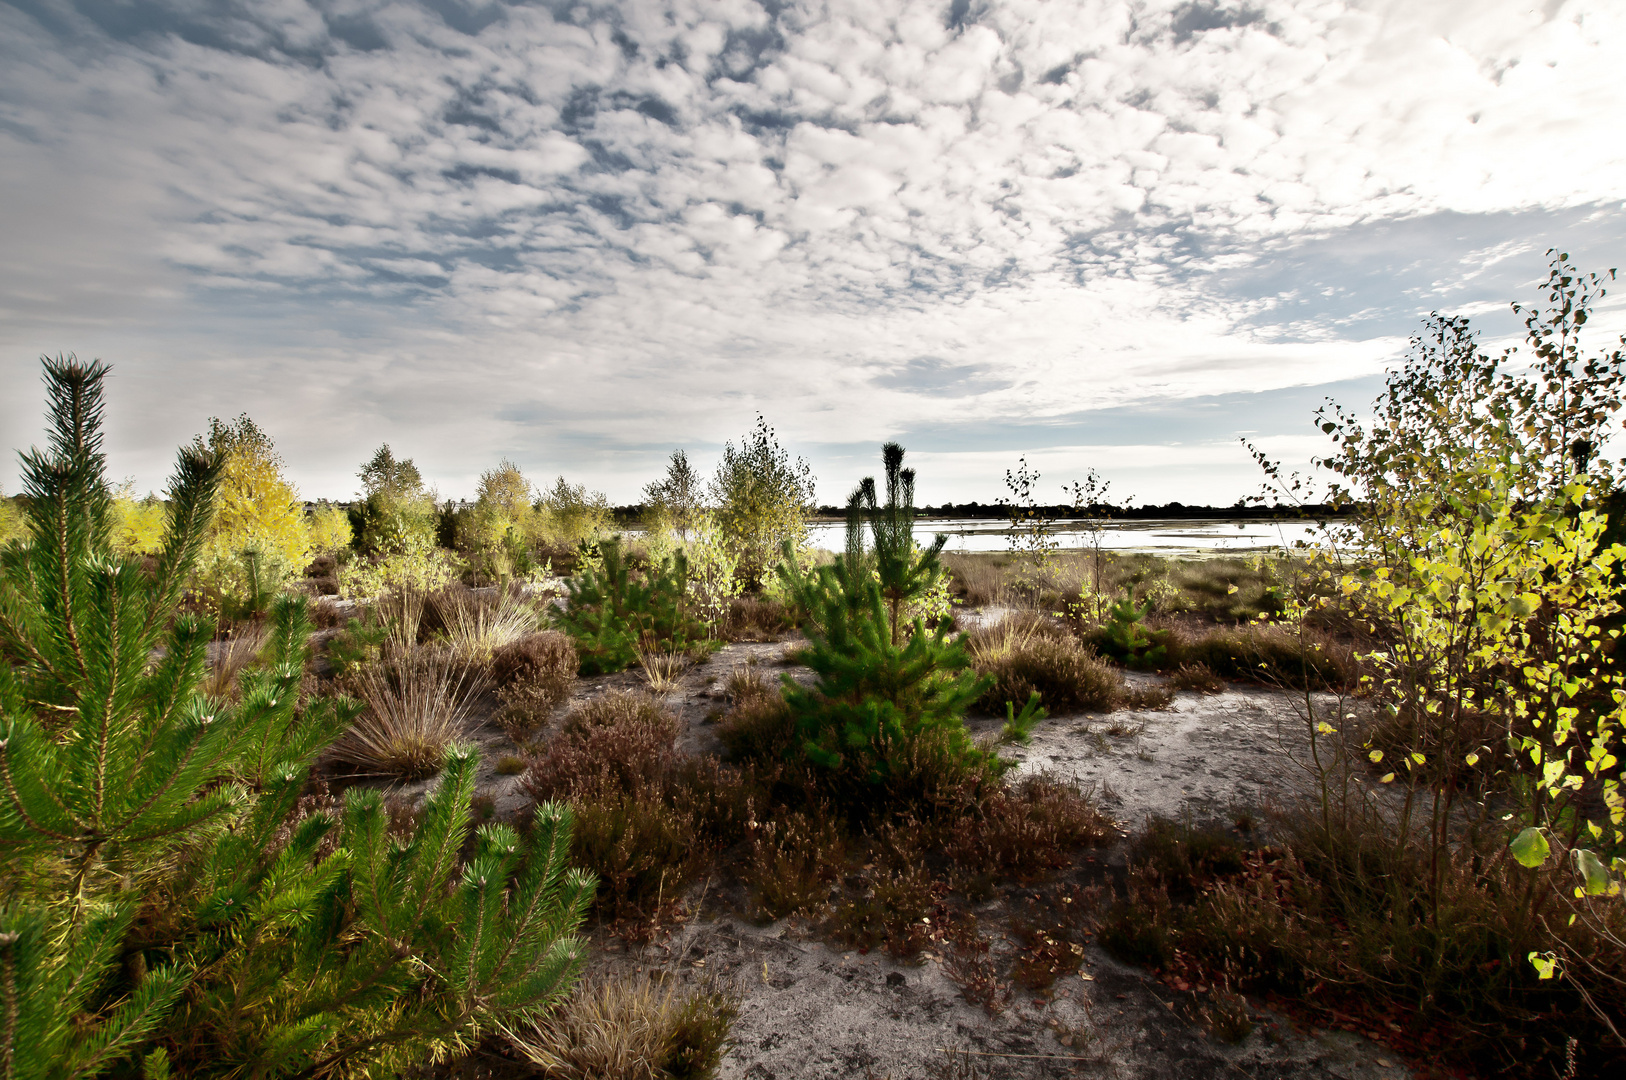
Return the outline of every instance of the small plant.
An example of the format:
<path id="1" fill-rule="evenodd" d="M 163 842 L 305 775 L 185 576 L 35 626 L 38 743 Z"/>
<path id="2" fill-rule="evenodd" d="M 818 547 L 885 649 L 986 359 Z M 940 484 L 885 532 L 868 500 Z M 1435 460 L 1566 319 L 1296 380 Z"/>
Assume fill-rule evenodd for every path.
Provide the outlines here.
<path id="1" fill-rule="evenodd" d="M 1111 711 L 1124 691 L 1121 676 L 1090 651 L 1080 646 L 1065 629 L 1036 613 L 1012 614 L 994 625 L 969 632 L 965 638 L 974 669 L 992 682 L 976 704 L 980 710 L 996 716 L 1005 712 L 1007 705 L 1019 706 L 1036 693 L 1047 711 L 1060 713 L 1084 710 Z"/>
<path id="2" fill-rule="evenodd" d="M 845 842 L 837 823 L 825 808 L 816 808 L 812 814 L 796 811 L 748 826 L 751 858 L 746 876 L 752 885 L 757 904 L 768 916 L 779 918 L 795 914 L 813 914 L 828 905 L 833 883 L 837 881 L 845 854 Z"/>
<path id="3" fill-rule="evenodd" d="M 1171 684 L 1178 689 L 1207 694 L 1220 693 L 1226 689 L 1226 683 L 1216 675 L 1201 660 L 1189 663 L 1181 664 L 1170 677 Z"/>
<path id="4" fill-rule="evenodd" d="M 633 577 L 622 555 L 619 541 L 613 539 L 601 543 L 602 570 L 587 569 L 569 582 L 568 606 L 556 616 L 559 624 L 570 635 L 580 656 L 581 674 L 590 675 L 623 670 L 637 661 L 640 650 L 682 652 L 706 640 L 706 629 L 687 609 L 688 561 L 681 551 L 649 569 L 642 582 Z"/>
<path id="5" fill-rule="evenodd" d="M 911 536 L 913 471 L 900 469 L 903 450 L 891 443 L 885 450 L 889 501 L 884 509 L 877 508 L 872 480 L 858 486 L 848 500 L 848 550 L 832 564 L 804 574 L 787 544 L 780 580 L 808 615 L 805 663 L 818 674 L 812 689 L 784 676 L 783 694 L 797 720 L 803 754 L 856 804 L 890 800 L 950 776 L 988 773 L 1002 768 L 995 755 L 973 744 L 963 722 L 964 710 L 986 690 L 987 681 L 966 670 L 971 664 L 960 644 L 948 640 L 944 626 L 928 632 L 919 620 L 906 630 L 893 621 L 906 600 L 935 581 L 938 544 L 915 557 Z M 866 517 L 875 542 L 872 553 L 863 548 Z"/>
<path id="6" fill-rule="evenodd" d="M 377 620 L 370 612 L 366 618 L 352 617 L 347 620 L 343 630 L 332 638 L 328 646 L 328 657 L 336 675 L 340 677 L 348 676 L 379 660 L 384 646 L 391 636 L 391 629 L 388 623 Z"/>
<path id="7" fill-rule="evenodd" d="M 689 658 L 682 652 L 669 652 L 649 650 L 639 650 L 638 662 L 650 690 L 657 693 L 669 693 L 676 689 L 683 673 L 689 666 Z"/>
<path id="8" fill-rule="evenodd" d="M 569 697 L 579 665 L 578 655 L 567 636 L 556 632 L 544 632 L 527 636 L 493 652 L 491 666 L 492 678 L 504 707 L 498 719 L 513 737 L 524 736 L 544 724 L 555 708 Z"/>
<path id="9" fill-rule="evenodd" d="M 497 761 L 494 767 L 494 772 L 500 776 L 512 776 L 522 774 L 527 766 L 523 758 L 514 755 L 502 755 Z"/>
<path id="10" fill-rule="evenodd" d="M 739 994 L 712 981 L 682 993 L 675 977 L 657 981 L 652 973 L 644 973 L 619 980 L 603 979 L 583 986 L 548 1018 L 528 1028 L 510 1032 L 508 1038 L 516 1050 L 550 1080 L 703 1080 L 714 1075 L 728 1044 L 730 1028 L 738 1012 Z"/>
<path id="11" fill-rule="evenodd" d="M 362 670 L 347 682 L 367 706 L 352 728 L 334 747 L 334 757 L 366 771 L 411 780 L 427 778 L 438 771 L 450 745 L 464 737 L 474 700 L 485 688 L 485 678 L 462 667 L 447 649 L 425 649 L 407 653 L 396 653 Z"/>
<path id="12" fill-rule="evenodd" d="M 1137 607 L 1133 600 L 1125 598 L 1111 605 L 1103 629 L 1109 654 L 1132 666 L 1152 668 L 1157 666 L 1167 654 L 1166 646 L 1153 640 L 1142 624 L 1152 605 L 1147 600 Z"/>

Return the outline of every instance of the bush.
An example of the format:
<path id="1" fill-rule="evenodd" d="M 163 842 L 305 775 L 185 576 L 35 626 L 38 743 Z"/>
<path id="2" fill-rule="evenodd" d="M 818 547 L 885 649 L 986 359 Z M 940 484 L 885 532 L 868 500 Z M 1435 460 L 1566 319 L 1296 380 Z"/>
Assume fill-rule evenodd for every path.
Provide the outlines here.
<path id="1" fill-rule="evenodd" d="M 1301 689 L 1331 690 L 1352 689 L 1357 683 L 1360 668 L 1350 647 L 1311 627 L 1266 624 L 1236 629 L 1215 629 L 1190 640 L 1173 639 L 1169 654 L 1180 664 L 1200 664 L 1213 675 Z"/>
<path id="2" fill-rule="evenodd" d="M 1223 692 L 1226 688 L 1226 682 L 1217 676 L 1201 661 L 1181 663 L 1171 676 L 1171 685 L 1177 689 L 1207 694 Z"/>
<path id="3" fill-rule="evenodd" d="M 811 812 L 793 811 L 750 825 L 750 860 L 747 876 L 760 909 L 773 918 L 814 913 L 828 905 L 833 883 L 839 879 L 847 843 L 839 826 L 827 807 L 814 807 Z"/>
<path id="4" fill-rule="evenodd" d="M 556 616 L 558 624 L 571 636 L 579 654 L 583 676 L 619 671 L 637 662 L 640 651 L 683 652 L 706 641 L 705 627 L 687 609 L 687 561 L 681 552 L 649 570 L 643 582 L 633 577 L 622 556 L 619 543 L 613 540 L 602 543 L 602 571 L 586 570 L 569 582 L 568 606 Z"/>
<path id="5" fill-rule="evenodd" d="M 543 632 L 529 635 L 496 650 L 492 655 L 491 669 L 493 682 L 504 705 L 502 716 L 504 724 L 512 732 L 525 733 L 545 722 L 551 711 L 569 697 L 579 665 L 579 657 L 566 635 L 555 632 Z"/>
<path id="6" fill-rule="evenodd" d="M 529 755 L 522 785 L 535 799 L 568 801 L 575 810 L 577 824 L 572 857 L 598 875 L 601 885 L 601 907 L 616 919 L 636 920 L 658 915 L 661 904 L 674 901 L 707 852 L 704 845 L 695 843 L 700 830 L 693 801 L 682 799 L 675 745 L 679 722 L 646 695 L 613 691 L 581 705 L 566 718 L 559 733 L 540 750 Z"/>
<path id="7" fill-rule="evenodd" d="M 796 626 L 791 611 L 782 603 L 774 599 L 757 596 L 740 596 L 731 601 L 723 634 L 729 641 L 772 642 L 779 641 Z"/>
<path id="8" fill-rule="evenodd" d="M 1074 851 L 1081 847 L 1102 846 L 1117 839 L 1112 821 L 1096 809 L 1076 789 L 1047 777 L 1028 777 L 1013 786 L 997 785 L 966 789 L 968 796 L 953 808 L 943 832 L 943 851 L 956 867 L 960 880 L 981 877 L 1007 877 L 1026 882 L 1069 865 Z"/>

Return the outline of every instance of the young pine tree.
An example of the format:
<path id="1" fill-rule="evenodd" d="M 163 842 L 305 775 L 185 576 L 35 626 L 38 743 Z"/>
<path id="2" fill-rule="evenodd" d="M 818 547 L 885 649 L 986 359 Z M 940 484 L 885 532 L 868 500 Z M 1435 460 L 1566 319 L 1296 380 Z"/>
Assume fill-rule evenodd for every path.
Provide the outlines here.
<path id="1" fill-rule="evenodd" d="M 100 1075 L 312 1077 L 407 1066 L 458 1048 L 484 1028 L 534 1017 L 569 987 L 583 951 L 573 934 L 595 889 L 589 877 L 567 870 L 569 811 L 544 805 L 528 844 L 506 826 L 483 826 L 465 863 L 476 757 L 457 747 L 414 835 L 394 838 L 377 792 L 352 791 L 341 814 L 299 811 L 311 760 L 353 720 L 357 706 L 339 699 L 299 704 L 311 628 L 303 600 L 285 596 L 274 605 L 265 663 L 244 676 L 232 702 L 200 692 L 213 625 L 177 612 L 182 586 L 204 546 L 222 474 L 221 459 L 195 446 L 180 453 L 163 544 L 150 573 L 114 555 L 101 440 L 103 365 L 58 359 L 44 365 L 50 400 L 50 448 L 23 454 L 29 535 L 0 555 L 0 1076 L 27 1080 Z"/>
<path id="2" fill-rule="evenodd" d="M 973 743 L 963 723 L 964 711 L 988 686 L 969 670 L 970 662 L 960 645 L 947 639 L 944 626 L 928 633 L 921 619 L 901 631 L 897 624 L 903 605 L 928 590 L 942 571 L 937 560 L 945 537 L 917 555 L 913 539 L 913 471 L 901 469 L 904 450 L 891 442 L 883 448 L 888 503 L 879 506 L 873 478 L 864 480 L 848 499 L 847 551 L 832 564 L 803 573 L 788 542 L 779 571 L 783 586 L 810 616 L 805 627 L 809 640 L 806 663 L 819 675 L 813 688 L 802 687 L 786 677 L 783 693 L 797 719 L 803 753 L 813 762 L 845 780 L 871 786 L 897 783 L 924 766 L 951 774 L 969 774 L 997 767 L 997 759 Z"/>

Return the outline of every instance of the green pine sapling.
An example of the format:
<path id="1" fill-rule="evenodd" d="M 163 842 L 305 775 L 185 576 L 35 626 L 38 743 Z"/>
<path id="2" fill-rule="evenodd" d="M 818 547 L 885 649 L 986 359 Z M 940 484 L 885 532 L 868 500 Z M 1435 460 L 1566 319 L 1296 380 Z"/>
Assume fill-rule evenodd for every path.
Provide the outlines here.
<path id="1" fill-rule="evenodd" d="M 300 703 L 311 628 L 304 600 L 286 596 L 271 603 L 267 663 L 244 676 L 235 702 L 200 692 L 213 625 L 177 611 L 210 519 L 222 466 L 207 450 L 183 449 L 172 485 L 166 539 L 151 572 L 115 557 L 109 542 L 109 499 L 101 441 L 104 365 L 46 360 L 51 448 L 23 454 L 30 536 L 0 557 L 0 1077 L 22 1080 L 119 1075 L 325 1076 L 375 1065 L 388 1069 L 415 1064 L 465 1044 L 481 1030 L 534 1017 L 570 987 L 584 948 L 574 934 L 595 888 L 590 877 L 568 870 L 569 811 L 544 805 L 528 844 L 504 825 L 480 829 L 475 857 L 462 865 L 476 765 L 473 751 L 457 747 L 415 833 L 405 841 L 391 837 L 377 793 L 352 793 L 342 815 L 299 811 L 311 760 L 354 719 L 358 706 L 339 698 Z"/>
<path id="2" fill-rule="evenodd" d="M 944 626 L 928 633 L 920 618 L 908 629 L 896 625 L 903 604 L 928 590 L 942 571 L 937 561 L 944 537 L 916 556 L 913 541 L 913 472 L 901 469 L 903 448 L 889 443 L 882 453 L 887 472 L 887 506 L 877 506 L 873 479 L 862 482 L 848 500 L 847 551 L 830 565 L 803 572 L 788 544 L 778 573 L 785 590 L 808 615 L 805 662 L 819 677 L 811 689 L 785 677 L 783 694 L 797 719 L 802 751 L 810 761 L 842 777 L 872 785 L 887 783 L 907 765 L 929 757 L 950 770 L 974 772 L 998 768 L 997 757 L 974 744 L 962 721 L 965 710 L 986 689 L 987 681 L 976 677 L 960 644 L 948 640 Z"/>

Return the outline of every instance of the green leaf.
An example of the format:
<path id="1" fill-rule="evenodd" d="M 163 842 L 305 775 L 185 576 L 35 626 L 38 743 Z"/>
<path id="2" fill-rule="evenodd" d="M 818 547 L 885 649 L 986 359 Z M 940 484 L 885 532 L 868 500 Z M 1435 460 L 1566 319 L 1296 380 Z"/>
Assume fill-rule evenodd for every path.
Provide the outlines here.
<path id="1" fill-rule="evenodd" d="M 1510 844 L 1510 850 L 1516 860 L 1525 867 L 1533 869 L 1542 865 L 1550 855 L 1550 847 L 1547 839 L 1541 829 L 1534 827 L 1527 827 L 1518 834 Z"/>
<path id="2" fill-rule="evenodd" d="M 1612 880 L 1607 869 L 1595 853 L 1586 849 L 1575 849 L 1572 853 L 1578 872 L 1582 878 L 1586 894 L 1590 896 L 1603 895 L 1609 891 Z"/>

